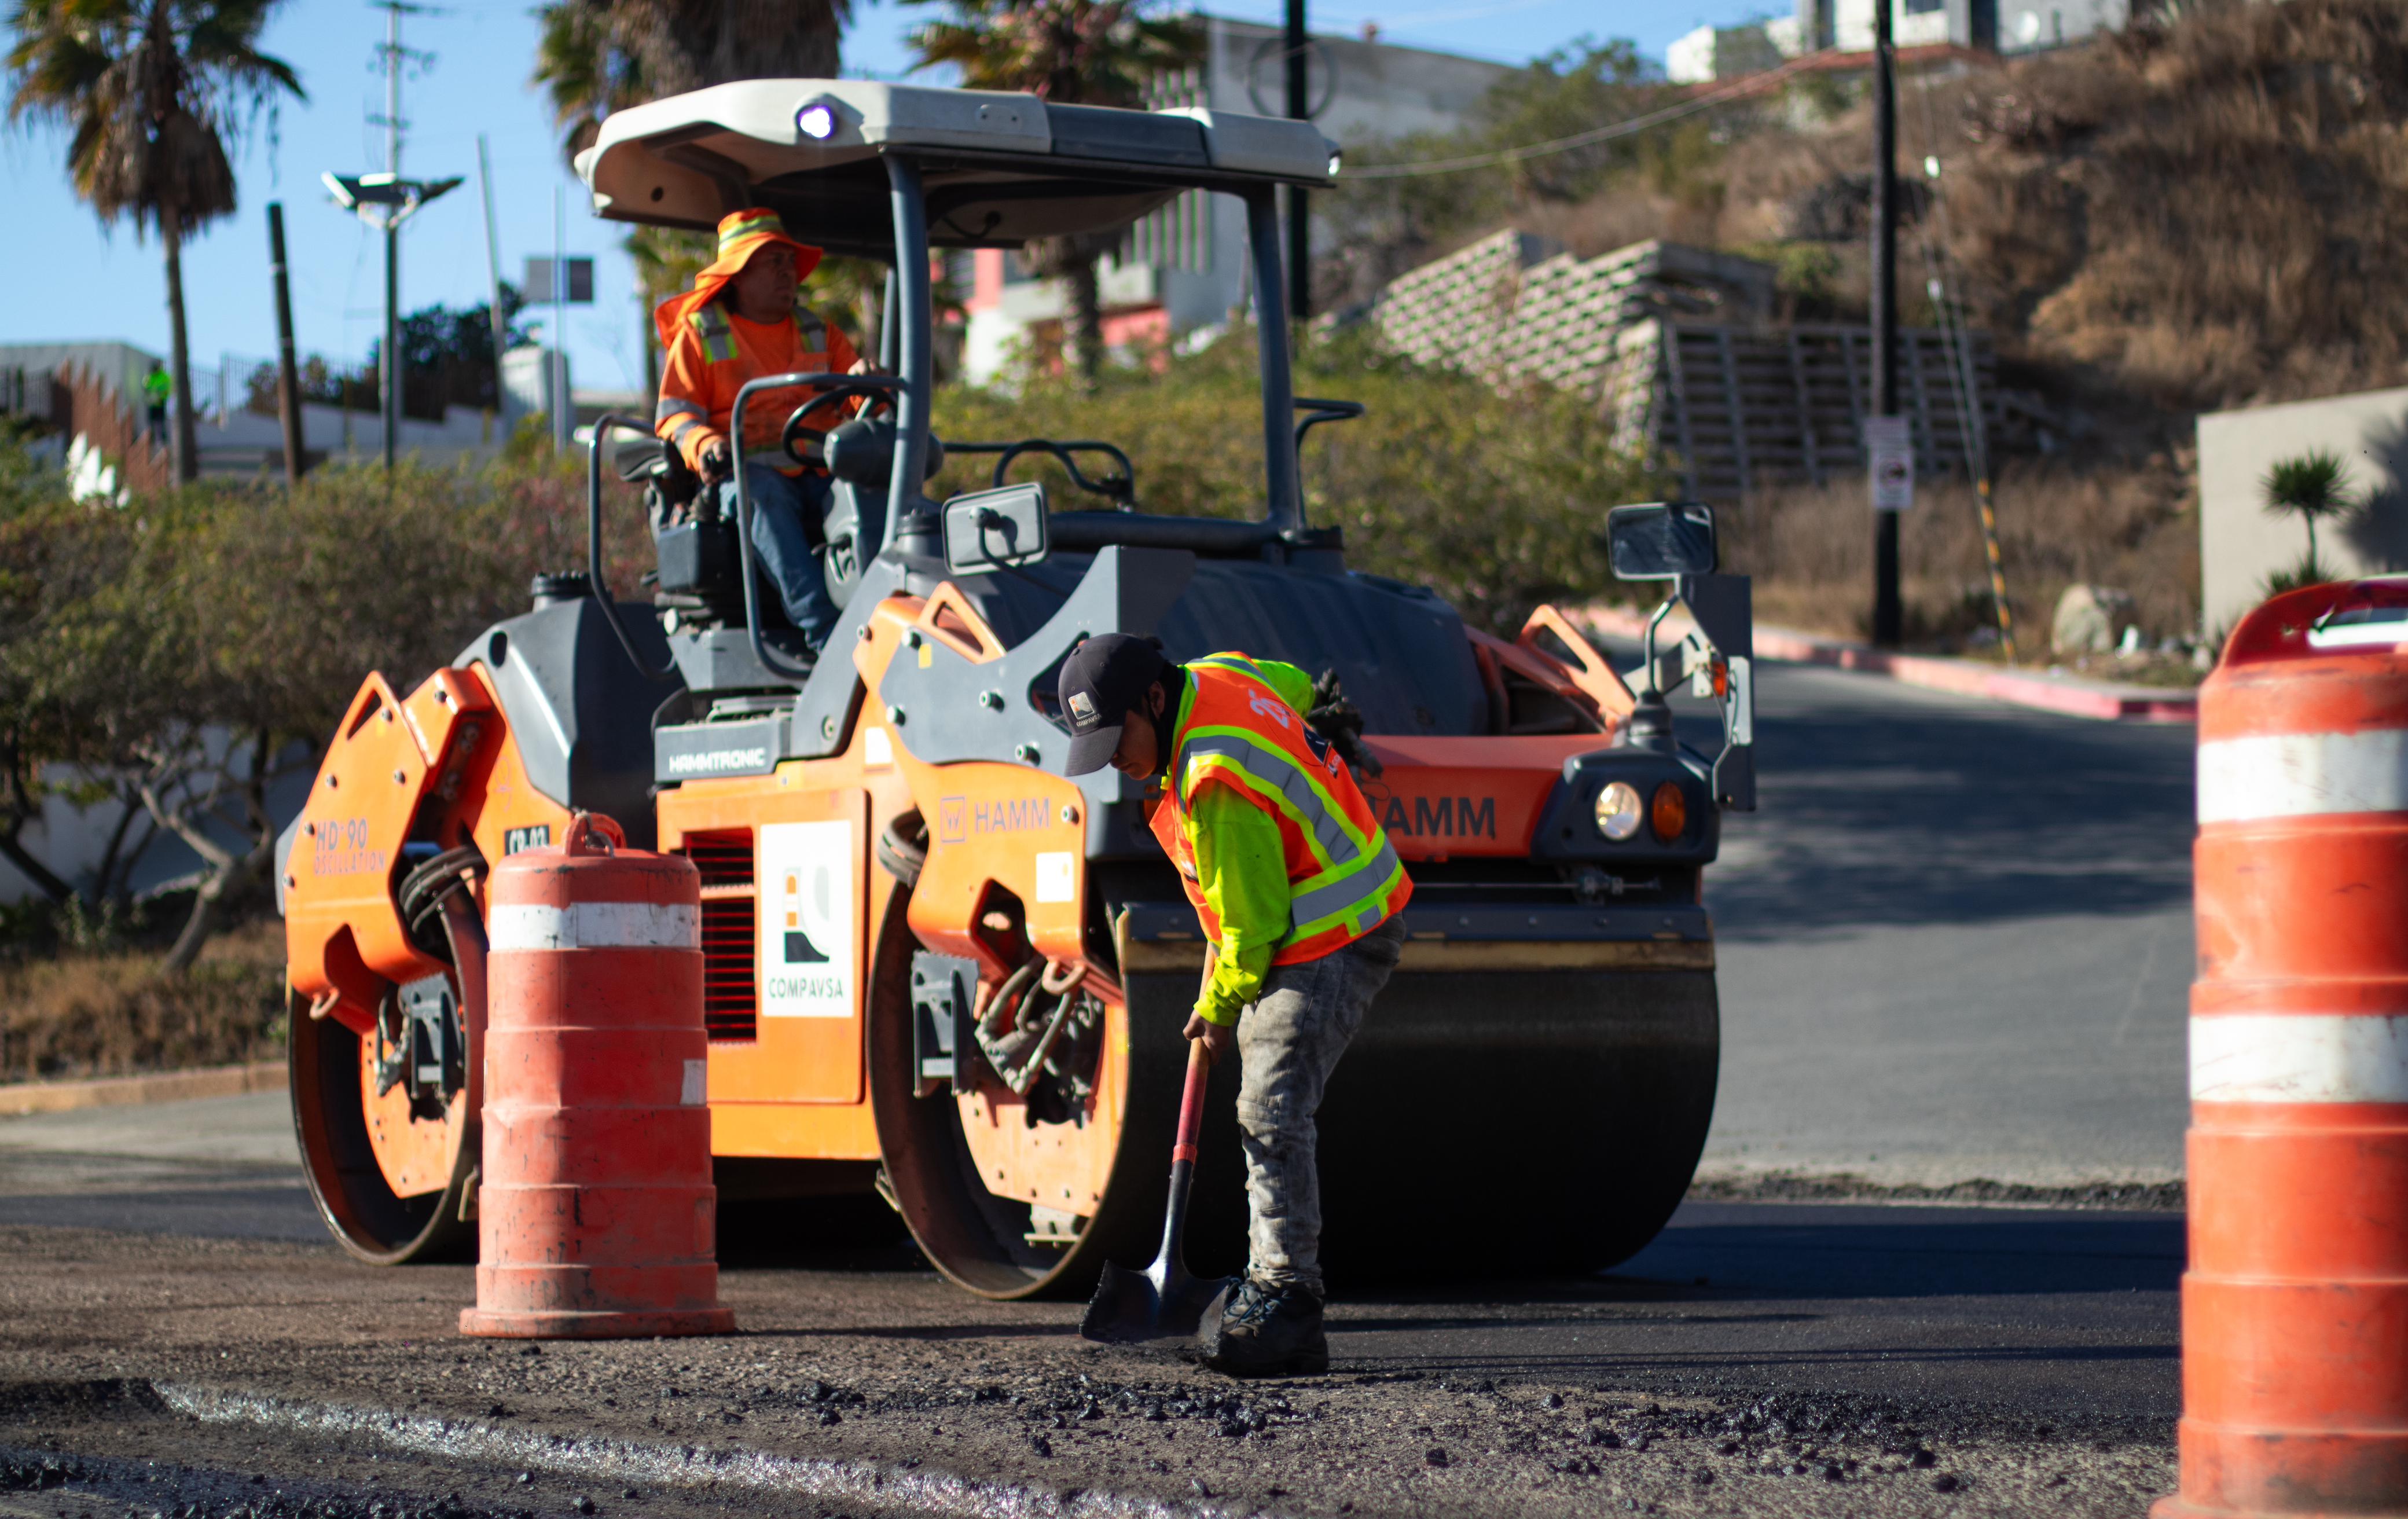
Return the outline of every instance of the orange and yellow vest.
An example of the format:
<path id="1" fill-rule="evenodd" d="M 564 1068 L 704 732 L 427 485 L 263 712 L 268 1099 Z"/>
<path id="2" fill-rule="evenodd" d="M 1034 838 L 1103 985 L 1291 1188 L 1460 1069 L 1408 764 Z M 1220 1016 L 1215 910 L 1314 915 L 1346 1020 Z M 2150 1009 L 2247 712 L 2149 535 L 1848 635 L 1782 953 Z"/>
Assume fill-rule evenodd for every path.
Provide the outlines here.
<path id="1" fill-rule="evenodd" d="M 1169 783 L 1151 820 L 1153 831 L 1176 867 L 1209 943 L 1221 940 L 1221 924 L 1200 885 L 1187 820 L 1198 790 L 1209 784 L 1225 784 L 1276 821 L 1283 841 L 1292 901 L 1288 932 L 1274 950 L 1272 965 L 1288 965 L 1325 957 L 1371 931 L 1409 902 L 1412 882 L 1342 759 L 1242 654 L 1224 652 L 1184 666 L 1190 682 L 1173 738 Z"/>

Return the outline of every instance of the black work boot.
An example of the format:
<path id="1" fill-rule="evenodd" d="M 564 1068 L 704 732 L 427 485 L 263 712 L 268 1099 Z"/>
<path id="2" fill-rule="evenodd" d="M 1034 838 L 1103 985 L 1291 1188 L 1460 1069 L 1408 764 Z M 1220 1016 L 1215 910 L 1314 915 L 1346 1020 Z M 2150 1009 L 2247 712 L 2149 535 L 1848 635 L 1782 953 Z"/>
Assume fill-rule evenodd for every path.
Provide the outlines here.
<path id="1" fill-rule="evenodd" d="M 1207 1344 L 1206 1364 L 1233 1377 L 1318 1375 L 1327 1371 L 1329 1355 L 1323 1326 L 1323 1298 L 1315 1289 L 1301 1285 L 1267 1285 L 1248 1277 L 1230 1294 L 1222 1319 Z"/>

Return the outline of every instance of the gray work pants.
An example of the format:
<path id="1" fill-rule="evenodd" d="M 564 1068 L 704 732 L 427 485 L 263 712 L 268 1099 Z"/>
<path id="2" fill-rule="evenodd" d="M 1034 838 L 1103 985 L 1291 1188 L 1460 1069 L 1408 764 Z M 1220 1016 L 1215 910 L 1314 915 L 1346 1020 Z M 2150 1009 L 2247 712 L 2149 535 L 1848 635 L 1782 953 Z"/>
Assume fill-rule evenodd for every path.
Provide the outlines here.
<path id="1" fill-rule="evenodd" d="M 1322 959 L 1271 967 L 1259 998 L 1241 1013 L 1236 1033 L 1243 1074 L 1237 1108 L 1248 1166 L 1250 1276 L 1267 1284 L 1322 1288 L 1319 1246 L 1322 1221 L 1316 1164 L 1316 1117 L 1329 1076 L 1398 960 L 1405 935 L 1401 916 L 1393 916 L 1369 934 Z"/>

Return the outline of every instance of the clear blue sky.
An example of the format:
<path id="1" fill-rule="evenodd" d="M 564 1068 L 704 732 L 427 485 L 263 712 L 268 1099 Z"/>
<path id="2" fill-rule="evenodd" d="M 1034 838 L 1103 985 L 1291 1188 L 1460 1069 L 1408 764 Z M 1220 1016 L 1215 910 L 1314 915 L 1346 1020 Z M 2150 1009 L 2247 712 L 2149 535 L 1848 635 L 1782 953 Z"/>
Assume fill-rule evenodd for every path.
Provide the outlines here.
<path id="1" fill-rule="evenodd" d="M 475 305 L 487 294 L 486 248 L 475 179 L 477 134 L 489 136 L 504 277 L 515 280 L 523 259 L 551 251 L 554 190 L 569 190 L 567 251 L 598 256 L 596 304 L 569 309 L 567 342 L 580 386 L 639 383 L 638 313 L 618 231 L 585 213 L 560 157 L 546 102 L 526 82 L 538 30 L 527 4 L 456 0 L 437 13 L 408 18 L 405 43 L 433 52 L 432 64 L 406 75 L 404 169 L 414 176 L 467 175 L 465 186 L 423 211 L 404 233 L 403 308 Z M 264 120 L 236 150 L 241 208 L 187 246 L 184 273 L 197 390 L 222 352 L 263 358 L 275 351 L 264 205 L 284 201 L 298 341 L 304 351 L 356 360 L 381 331 L 381 259 L 377 237 L 328 201 L 318 175 L 382 167 L 383 133 L 365 120 L 383 107 L 377 53 L 384 15 L 355 0 L 288 0 L 265 36 L 265 47 L 297 68 L 310 100 L 283 107 L 272 136 Z M 155 242 L 137 242 L 125 225 L 105 234 L 65 182 L 63 135 L 45 130 L 0 136 L 0 176 L 15 234 L 0 240 L 0 342 L 119 338 L 164 353 L 167 343 L 163 275 Z M 1705 21 L 1727 24 L 1770 9 L 1763 0 L 1677 0 L 1668 7 L 1627 0 L 1317 0 L 1314 28 L 1345 33 L 1377 21 L 1386 40 L 1519 63 L 1588 34 L 1628 37 L 1657 60 L 1672 38 Z M 911 61 L 904 37 L 930 10 L 880 0 L 859 7 L 844 42 L 846 72 L 896 77 Z M 1220 0 L 1204 7 L 1234 17 L 1277 22 L 1280 0 Z"/>

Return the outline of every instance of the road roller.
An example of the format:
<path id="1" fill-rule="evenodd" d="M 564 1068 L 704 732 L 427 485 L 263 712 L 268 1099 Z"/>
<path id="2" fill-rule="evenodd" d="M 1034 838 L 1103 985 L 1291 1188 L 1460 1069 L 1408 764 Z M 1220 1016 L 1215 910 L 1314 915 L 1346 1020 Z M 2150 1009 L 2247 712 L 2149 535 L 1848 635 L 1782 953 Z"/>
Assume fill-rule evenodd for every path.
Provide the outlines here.
<path id="1" fill-rule="evenodd" d="M 1414 881 L 1403 959 L 1332 1083 L 1321 1119 L 1327 1269 L 1336 1277 L 1594 1272 L 1641 1248 L 1681 1200 L 1709 1129 L 1719 1057 L 1714 940 L 1700 890 L 1726 810 L 1754 806 L 1748 582 L 1715 571 L 1711 512 L 1690 502 L 1617 508 L 1610 530 L 1616 570 L 1666 592 L 1637 670 L 1618 671 L 1572 618 L 1542 606 L 1511 639 L 1479 630 L 1431 591 L 1350 568 L 1341 530 L 1307 520 L 1299 457 L 1361 406 L 1293 394 L 1277 195 L 1326 185 L 1340 153 L 1311 123 L 1205 109 L 1123 110 L 865 79 L 734 82 L 612 113 L 577 165 L 601 219 L 705 230 L 739 207 L 772 207 L 800 240 L 886 265 L 885 317 L 870 373 L 763 376 L 738 397 L 778 387 L 818 387 L 782 431 L 786 451 L 833 476 L 821 563 L 842 621 L 816 652 L 787 627 L 751 555 L 748 497 L 724 511 L 640 417 L 600 419 L 587 454 L 590 566 L 537 580 L 530 609 L 492 627 L 409 691 L 371 673 L 340 724 L 276 867 L 289 940 L 292 1101 L 310 1188 L 336 1239 L 369 1263 L 455 1258 L 475 1248 L 488 870 L 511 852 L 559 845 L 579 811 L 612 819 L 633 847 L 684 855 L 698 868 L 711 1142 L 720 1194 L 812 1217 L 898 1219 L 939 1272 L 981 1297 L 1085 1296 L 1108 1259 L 1142 1263 L 1160 1227 L 1189 1010 L 1207 958 L 1197 918 L 1145 824 L 1154 797 L 1115 770 L 1068 778 L 1055 673 L 1082 638 L 1114 630 L 1155 637 L 1181 660 L 1234 649 L 1332 675 L 1365 724 L 1357 773 Z M 1140 510 L 1144 466 L 1104 438 L 947 438 L 932 378 L 932 257 L 1125 227 L 1182 197 L 1218 197 L 1246 226 L 1261 388 L 1262 511 L 1251 519 L 1164 516 Z M 1216 1073 L 1188 1234 L 1198 1272 L 1242 1268 L 1245 1209 L 1231 1062 Z M 604 564 L 605 471 L 641 486 L 655 562 Z M 1716 704 L 1699 749 L 1678 742 L 1664 695 L 1684 681 Z M 933 500 L 926 490 L 946 457 L 977 468 L 976 489 Z"/>

